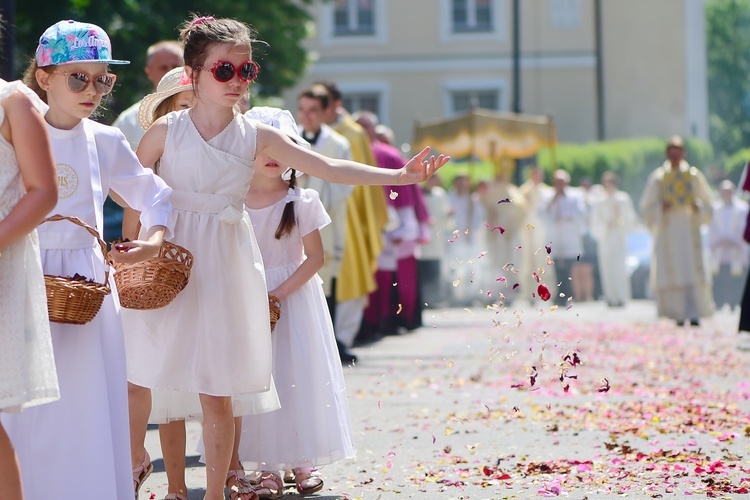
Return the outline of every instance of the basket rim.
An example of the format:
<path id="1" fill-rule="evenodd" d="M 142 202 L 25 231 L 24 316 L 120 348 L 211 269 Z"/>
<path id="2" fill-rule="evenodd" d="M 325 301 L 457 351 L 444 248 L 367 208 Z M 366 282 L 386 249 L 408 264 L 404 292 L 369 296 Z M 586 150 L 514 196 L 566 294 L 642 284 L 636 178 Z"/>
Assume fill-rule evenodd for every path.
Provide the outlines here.
<path id="1" fill-rule="evenodd" d="M 47 222 L 68 221 L 85 229 L 95 238 L 102 252 L 105 268 L 105 275 L 103 283 L 98 283 L 97 281 L 89 282 L 82 282 L 77 280 L 73 280 L 70 276 L 45 275 L 45 282 L 48 277 L 52 279 L 58 278 L 71 283 L 76 283 L 79 285 L 94 285 L 106 288 L 107 294 L 112 290 L 109 285 L 110 265 L 106 243 L 105 243 L 96 229 L 77 217 L 71 216 L 64 216 L 60 214 L 55 214 L 44 219 L 39 225 Z"/>

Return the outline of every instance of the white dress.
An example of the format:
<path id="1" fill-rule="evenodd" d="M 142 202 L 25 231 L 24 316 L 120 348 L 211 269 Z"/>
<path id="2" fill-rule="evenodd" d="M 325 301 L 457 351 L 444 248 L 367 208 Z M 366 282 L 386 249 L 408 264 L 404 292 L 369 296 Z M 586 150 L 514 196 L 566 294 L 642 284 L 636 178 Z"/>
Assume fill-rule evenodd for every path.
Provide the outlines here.
<path id="1" fill-rule="evenodd" d="M 282 408 L 276 412 L 244 418 L 239 453 L 245 467 L 254 470 L 274 470 L 322 466 L 344 458 L 355 457 L 355 452 L 343 373 L 320 277 L 316 276 L 281 302 L 281 315 L 273 334 L 273 374 Z M 331 222 L 314 190 L 297 188 L 292 195 L 263 209 L 248 209 L 264 259 L 269 290 L 273 289 L 289 278 L 304 260 L 302 237 Z M 296 225 L 292 233 L 277 240 L 274 235 L 288 199 L 295 200 Z"/>
<path id="2" fill-rule="evenodd" d="M 19 411 L 25 408 L 53 401 L 59 398 L 59 392 L 51 339 L 43 275 L 40 261 L 38 236 L 35 231 L 2 251 L 0 263 L 0 412 Z M 13 146 L 0 135 L 0 220 L 5 219 L 25 193 L 23 181 Z M 20 82 L 6 82 L 0 79 L 0 102 L 4 100 L 18 90 L 29 96 L 37 109 L 42 112 L 47 108 L 37 96 Z M 0 125 L 4 119 L 4 110 L 0 106 Z"/>
<path id="3" fill-rule="evenodd" d="M 244 200 L 253 173 L 257 130 L 255 122 L 239 114 L 223 131 L 206 142 L 195 127 L 187 110 L 167 114 L 168 131 L 158 173 L 173 189 L 174 242 L 190 251 L 194 258 L 189 283 L 168 306 L 160 309 L 143 311 L 124 309 L 129 382 L 152 389 L 153 402 L 150 420 L 158 423 L 202 416 L 199 394 L 232 397 L 236 416 L 278 409 L 278 399 L 271 387 L 271 339 L 268 303 L 263 264 L 249 217 L 243 212 Z"/>
<path id="4" fill-rule="evenodd" d="M 110 274 L 111 294 L 106 296 L 99 312 L 91 322 L 83 325 L 51 323 L 52 338 L 60 388 L 61 400 L 16 414 L 3 415 L 3 422 L 16 448 L 23 472 L 25 494 L 28 499 L 54 498 L 82 500 L 133 500 L 132 467 L 130 457 L 129 424 L 125 352 L 119 304 L 113 279 Z M 149 170 L 144 170 L 119 129 L 83 119 L 74 129 L 62 130 L 48 126 L 59 179 L 59 201 L 51 213 L 77 217 L 94 227 L 102 228 L 104 193 L 114 190 L 133 208 L 142 212 L 141 221 L 147 229 L 157 224 L 170 227 L 169 187 Z M 101 283 L 105 280 L 104 259 L 94 238 L 82 228 L 67 221 L 43 223 L 38 229 L 45 275 L 72 276 L 77 273 Z"/>

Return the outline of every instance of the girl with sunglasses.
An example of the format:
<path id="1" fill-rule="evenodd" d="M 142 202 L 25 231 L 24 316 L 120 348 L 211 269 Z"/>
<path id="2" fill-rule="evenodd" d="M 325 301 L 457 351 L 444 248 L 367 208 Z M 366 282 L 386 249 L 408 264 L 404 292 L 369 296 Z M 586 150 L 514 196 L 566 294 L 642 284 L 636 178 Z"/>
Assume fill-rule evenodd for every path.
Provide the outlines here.
<path id="1" fill-rule="evenodd" d="M 173 112 L 155 121 L 141 140 L 136 154 L 146 167 L 159 161 L 159 173 L 174 190 L 172 197 L 175 221 L 174 242 L 190 250 L 194 257 L 190 281 L 173 302 L 161 309 L 146 311 L 128 311 L 126 319 L 134 479 L 138 480 L 151 467 L 144 446 L 148 419 L 152 409 L 152 391 L 167 392 L 167 396 L 154 398 L 153 414 L 172 421 L 202 415 L 207 481 L 205 500 L 222 500 L 226 480 L 235 481 L 242 473 L 230 465 L 235 434 L 233 415 L 259 413 L 267 409 L 255 397 L 271 390 L 271 338 L 267 292 L 261 256 L 244 203 L 254 169 L 256 153 L 274 158 L 282 165 L 295 165 L 299 170 L 337 183 L 401 184 L 422 182 L 450 159 L 444 156 L 428 158 L 428 147 L 397 172 L 347 161 L 329 159 L 299 146 L 277 129 L 257 122 L 238 112 L 235 107 L 259 72 L 252 58 L 253 37 L 248 26 L 236 20 L 201 17 L 188 21 L 181 32 L 186 70 L 195 88 L 196 104 L 189 110 Z M 238 494 L 236 483 L 230 490 L 230 497 L 245 500 L 256 498 L 253 493 Z M 187 492 L 171 490 L 169 498 L 185 500 Z"/>
<path id="2" fill-rule="evenodd" d="M 131 476 L 126 364 L 122 324 L 115 286 L 111 283 L 112 293 L 106 295 L 98 313 L 91 321 L 83 325 L 52 323 L 51 333 L 61 397 L 59 401 L 3 417 L 3 423 L 16 446 L 24 477 L 23 486 L 28 498 L 133 499 L 133 485 Z M 111 89 L 116 79 L 108 70 L 108 65 L 126 63 L 111 58 L 111 45 L 107 35 L 99 26 L 73 21 L 61 21 L 47 29 L 40 38 L 35 57 L 25 74 L 25 81 L 49 106 L 45 119 L 57 168 L 59 200 L 50 213 L 76 217 L 102 232 L 104 200 L 109 192 L 123 203 L 140 210 L 144 239 L 116 245 L 113 259 L 132 263 L 151 257 L 157 252 L 171 223 L 170 188 L 150 170 L 143 169 L 120 130 L 88 119 Z M 44 274 L 58 276 L 80 276 L 101 283 L 108 279 L 105 258 L 89 233 L 68 221 L 47 222 L 38 228 Z"/>

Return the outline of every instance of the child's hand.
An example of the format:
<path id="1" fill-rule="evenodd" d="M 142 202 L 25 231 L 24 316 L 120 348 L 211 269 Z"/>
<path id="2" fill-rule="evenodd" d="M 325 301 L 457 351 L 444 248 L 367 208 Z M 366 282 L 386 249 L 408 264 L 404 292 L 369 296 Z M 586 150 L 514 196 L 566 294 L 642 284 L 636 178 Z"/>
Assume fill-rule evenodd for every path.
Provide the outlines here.
<path id="1" fill-rule="evenodd" d="M 276 297 L 279 301 L 279 302 L 283 302 L 287 297 L 287 293 L 283 290 L 283 286 L 280 286 L 275 289 L 268 292 L 268 295 Z"/>
<path id="2" fill-rule="evenodd" d="M 110 253 L 114 261 L 118 263 L 133 264 L 143 261 L 155 256 L 158 252 L 161 245 L 157 245 L 148 241 L 136 240 L 117 243 L 114 244 Z"/>
<path id="3" fill-rule="evenodd" d="M 433 155 L 426 159 L 430 151 L 430 147 L 428 146 L 410 160 L 401 170 L 399 180 L 399 184 L 413 184 L 422 182 L 430 178 L 434 173 L 452 158 L 441 154 L 436 159 Z"/>

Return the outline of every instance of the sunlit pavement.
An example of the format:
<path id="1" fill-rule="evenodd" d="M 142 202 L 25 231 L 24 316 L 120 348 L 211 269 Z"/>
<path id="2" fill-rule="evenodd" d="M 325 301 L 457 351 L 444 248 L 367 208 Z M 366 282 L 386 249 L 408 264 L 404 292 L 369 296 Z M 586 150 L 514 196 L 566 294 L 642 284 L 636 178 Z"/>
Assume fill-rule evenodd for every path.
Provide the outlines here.
<path id="1" fill-rule="evenodd" d="M 470 499 L 530 498 L 561 496 L 568 498 L 653 498 L 690 495 L 735 498 L 750 486 L 747 434 L 750 430 L 750 355 L 736 350 L 737 314 L 724 309 L 697 327 L 679 327 L 670 321 L 656 319 L 654 303 L 636 300 L 624 308 L 609 308 L 602 302 L 576 304 L 551 311 L 549 303 L 515 304 L 505 309 L 451 309 L 425 310 L 423 329 L 404 335 L 387 337 L 375 344 L 355 349 L 359 362 L 345 371 L 358 452 L 357 458 L 321 468 L 326 487 L 315 497 L 323 499 L 459 498 Z M 202 498 L 206 472 L 193 451 L 201 429 L 198 423 L 189 423 L 188 447 L 190 500 Z M 156 430 L 149 431 L 146 443 L 158 469 L 143 487 L 140 498 L 163 498 L 167 491 Z M 284 498 L 297 497 L 292 487 Z"/>

